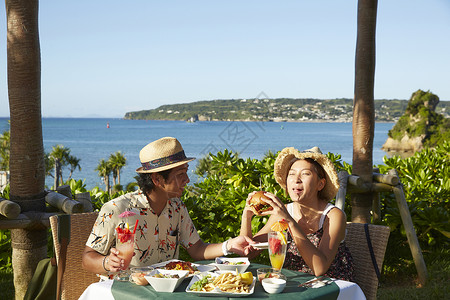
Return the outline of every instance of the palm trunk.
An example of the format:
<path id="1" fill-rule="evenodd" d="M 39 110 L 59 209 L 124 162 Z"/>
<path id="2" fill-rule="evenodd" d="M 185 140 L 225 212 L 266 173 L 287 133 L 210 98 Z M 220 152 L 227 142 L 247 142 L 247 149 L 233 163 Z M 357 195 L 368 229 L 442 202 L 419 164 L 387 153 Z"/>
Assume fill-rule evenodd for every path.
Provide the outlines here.
<path id="1" fill-rule="evenodd" d="M 375 122 L 374 107 L 374 85 L 375 63 L 375 36 L 377 9 L 377 0 L 358 0 L 357 38 L 355 68 L 355 92 L 353 118 L 353 174 L 360 176 L 365 183 L 372 184 L 373 168 L 373 143 Z M 362 223 L 370 223 L 370 213 L 372 206 L 372 194 L 352 194 L 351 198 L 352 210 L 352 221 Z"/>
<path id="2" fill-rule="evenodd" d="M 55 169 L 54 184 L 54 189 L 56 190 L 59 185 L 59 176 L 61 167 L 58 159 L 55 160 L 55 164 L 54 171 Z"/>
<path id="3" fill-rule="evenodd" d="M 38 28 L 38 0 L 6 0 L 7 26 L 7 57 L 8 87 L 11 127 L 10 185 L 10 199 L 20 205 L 22 212 L 37 211 L 45 211 L 44 191 L 45 179 L 44 149 L 42 135 L 41 103 L 40 52 Z M 38 262 L 47 255 L 47 231 L 44 227 L 33 230 L 15 229 L 11 230 L 12 262 L 14 273 L 15 299 L 23 299 L 27 288 Z"/>
<path id="4" fill-rule="evenodd" d="M 117 176 L 119 186 L 120 184 L 120 169 L 117 170 Z"/>

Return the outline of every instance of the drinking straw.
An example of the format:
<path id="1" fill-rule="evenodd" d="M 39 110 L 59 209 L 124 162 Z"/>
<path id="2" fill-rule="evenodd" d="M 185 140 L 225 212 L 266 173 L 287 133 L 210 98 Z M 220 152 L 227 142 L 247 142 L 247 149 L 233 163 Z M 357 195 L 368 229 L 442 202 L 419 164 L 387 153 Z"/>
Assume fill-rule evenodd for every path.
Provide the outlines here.
<path id="1" fill-rule="evenodd" d="M 140 220 L 136 219 L 135 226 L 133 232 L 134 235 L 136 230 L 137 229 L 138 223 L 138 221 Z"/>

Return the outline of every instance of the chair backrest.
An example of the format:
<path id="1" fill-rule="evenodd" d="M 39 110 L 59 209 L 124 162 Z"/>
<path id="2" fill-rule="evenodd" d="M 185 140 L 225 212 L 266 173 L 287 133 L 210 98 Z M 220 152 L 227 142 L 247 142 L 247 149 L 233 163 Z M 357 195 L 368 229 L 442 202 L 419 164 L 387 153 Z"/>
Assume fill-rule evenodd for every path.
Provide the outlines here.
<path id="1" fill-rule="evenodd" d="M 97 212 L 73 214 L 70 215 L 70 241 L 67 250 L 65 270 L 61 284 L 61 299 L 65 300 L 78 299 L 83 292 L 91 283 L 99 281 L 99 279 L 96 274 L 86 271 L 82 268 L 82 254 L 85 248 L 85 244 L 91 232 L 93 226 L 98 214 Z M 50 217 L 50 221 L 56 256 L 58 265 L 60 262 L 60 252 L 61 246 L 58 241 L 58 216 L 56 215 Z"/>
<path id="2" fill-rule="evenodd" d="M 347 246 L 350 250 L 354 260 L 356 283 L 360 286 L 368 300 L 376 299 L 376 295 L 378 286 L 378 280 L 371 257 L 365 233 L 364 224 L 356 223 L 347 223 L 347 233 L 345 241 Z M 386 248 L 390 232 L 389 226 L 374 225 L 370 224 L 368 225 L 371 242 L 378 267 L 381 273 Z"/>

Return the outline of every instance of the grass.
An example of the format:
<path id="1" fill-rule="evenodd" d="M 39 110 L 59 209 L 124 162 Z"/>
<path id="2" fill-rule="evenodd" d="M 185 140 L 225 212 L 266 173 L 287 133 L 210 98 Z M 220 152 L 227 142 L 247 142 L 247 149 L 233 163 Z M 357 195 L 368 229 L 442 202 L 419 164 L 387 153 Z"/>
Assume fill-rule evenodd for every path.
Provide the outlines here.
<path id="1" fill-rule="evenodd" d="M 0 287 L 1 285 L 0 294 L 0 299 L 8 300 L 13 299 L 14 299 L 14 292 L 13 275 L 12 270 L 13 269 L 9 268 L 8 269 L 4 269 L 0 270 Z"/>
<path id="2" fill-rule="evenodd" d="M 406 299 L 411 300 L 418 299 L 422 300 L 425 299 L 429 300 L 436 299 L 449 299 L 450 291 L 449 278 L 450 280 L 450 250 L 447 249 L 440 252 L 429 255 L 424 257 L 427 266 L 428 278 L 426 285 L 423 287 L 418 286 L 417 273 L 413 261 L 404 262 L 402 267 L 386 272 L 382 276 L 381 285 L 377 293 L 377 299 L 381 300 L 392 299 Z"/>

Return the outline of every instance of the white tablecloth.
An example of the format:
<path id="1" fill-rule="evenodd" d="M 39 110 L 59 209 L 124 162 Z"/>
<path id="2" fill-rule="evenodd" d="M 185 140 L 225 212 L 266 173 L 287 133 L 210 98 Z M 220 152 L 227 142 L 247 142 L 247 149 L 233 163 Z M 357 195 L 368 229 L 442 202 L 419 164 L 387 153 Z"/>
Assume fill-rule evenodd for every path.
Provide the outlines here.
<path id="1" fill-rule="evenodd" d="M 91 284 L 84 292 L 78 300 L 100 300 L 98 299 L 107 300 L 114 300 L 111 290 L 111 288 L 114 280 L 109 280 L 105 281 Z M 335 283 L 339 286 L 340 290 L 337 300 L 366 300 L 365 296 L 360 287 L 356 284 L 348 281 L 336 280 Z"/>

